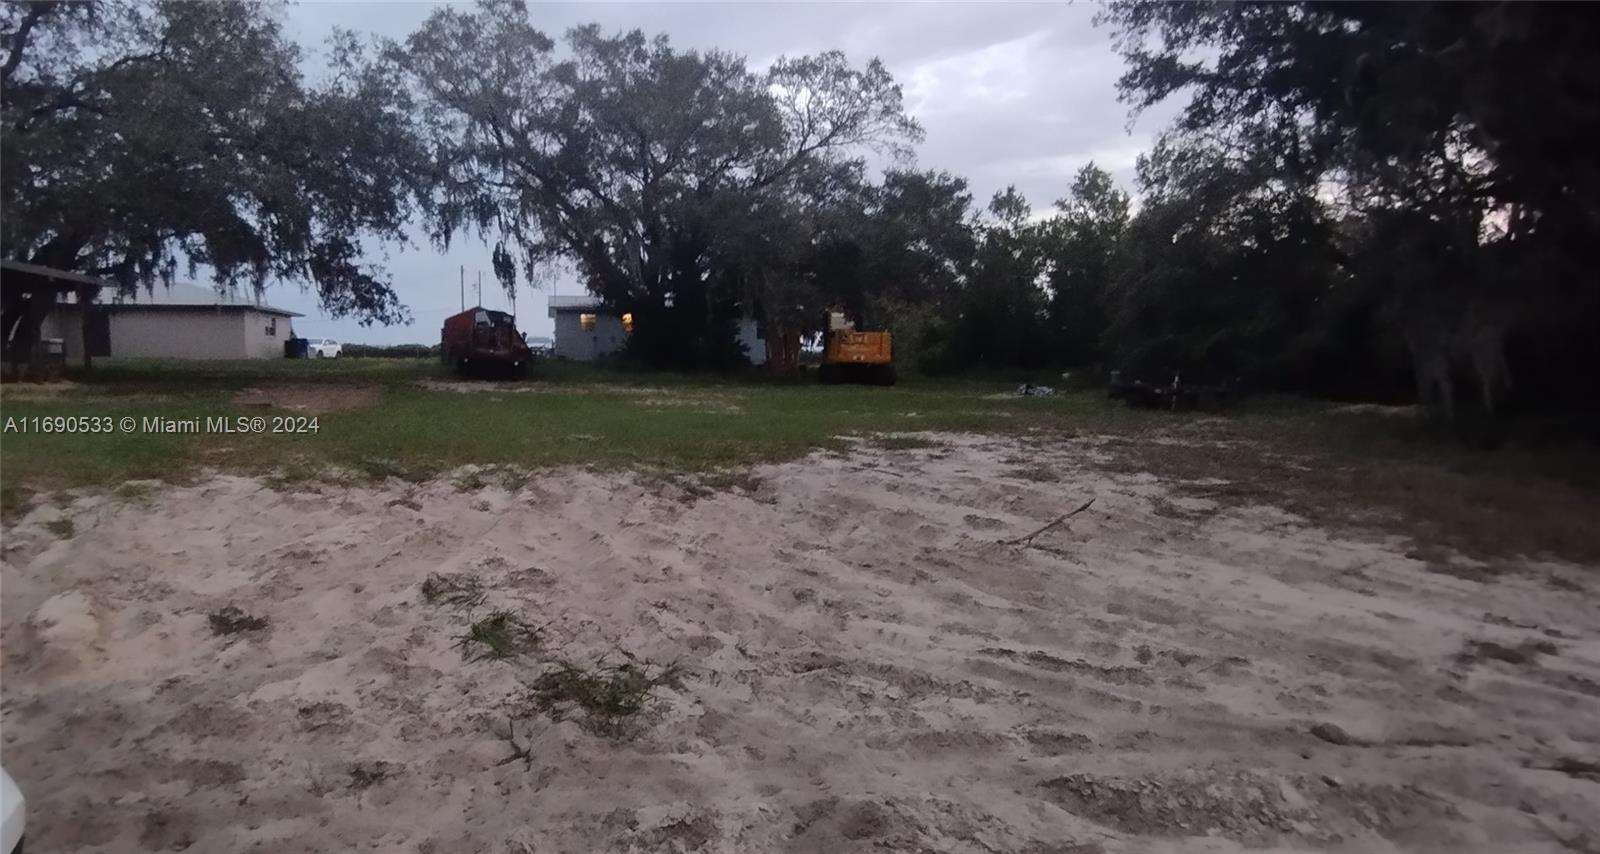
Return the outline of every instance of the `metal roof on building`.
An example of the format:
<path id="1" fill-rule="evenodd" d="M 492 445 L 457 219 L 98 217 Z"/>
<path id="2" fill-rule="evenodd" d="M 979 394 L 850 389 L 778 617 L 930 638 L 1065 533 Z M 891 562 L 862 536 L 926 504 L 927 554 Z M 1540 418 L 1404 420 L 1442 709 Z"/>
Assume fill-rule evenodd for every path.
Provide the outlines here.
<path id="1" fill-rule="evenodd" d="M 548 306 L 550 311 L 575 310 L 593 310 L 603 307 L 603 299 L 590 295 L 563 296 L 550 295 Z"/>
<path id="2" fill-rule="evenodd" d="M 247 299 L 236 293 L 183 282 L 174 282 L 169 286 L 158 283 L 148 290 L 142 287 L 129 294 L 121 294 L 113 285 L 102 291 L 100 304 L 124 309 L 129 308 L 204 308 L 252 310 L 289 317 L 300 317 L 304 314 Z"/>
<path id="3" fill-rule="evenodd" d="M 122 294 L 117 284 L 104 278 L 11 260 L 2 260 L 0 270 L 21 275 L 31 282 L 47 282 L 54 289 L 65 293 L 67 304 L 76 304 L 76 296 L 71 285 L 88 285 L 101 287 L 100 305 L 122 308 L 190 308 L 249 309 L 287 317 L 300 317 L 304 314 L 247 299 L 231 291 L 222 291 L 188 282 L 174 282 L 170 286 L 158 283 L 149 289 L 140 287 L 130 294 Z"/>

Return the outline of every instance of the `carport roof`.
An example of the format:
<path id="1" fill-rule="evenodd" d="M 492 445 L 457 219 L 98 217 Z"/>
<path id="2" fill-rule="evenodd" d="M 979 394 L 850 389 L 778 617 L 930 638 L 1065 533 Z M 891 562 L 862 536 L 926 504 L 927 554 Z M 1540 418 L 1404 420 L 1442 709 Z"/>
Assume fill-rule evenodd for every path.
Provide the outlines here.
<path id="1" fill-rule="evenodd" d="M 41 286 L 57 291 L 73 291 L 80 285 L 106 287 L 111 285 L 103 278 L 99 278 L 76 272 L 68 271 L 12 260 L 0 260 L 0 280 L 5 281 L 7 285 L 24 291 Z"/>

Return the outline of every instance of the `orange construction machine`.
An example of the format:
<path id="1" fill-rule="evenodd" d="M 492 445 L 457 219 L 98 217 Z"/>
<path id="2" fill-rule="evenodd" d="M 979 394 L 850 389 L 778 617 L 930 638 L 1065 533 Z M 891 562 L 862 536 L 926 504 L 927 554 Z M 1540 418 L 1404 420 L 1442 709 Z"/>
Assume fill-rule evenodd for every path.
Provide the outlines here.
<path id="1" fill-rule="evenodd" d="M 830 311 L 827 318 L 822 362 L 819 371 L 819 378 L 824 383 L 852 382 L 885 385 L 894 385 L 895 372 L 892 360 L 892 337 L 889 331 L 857 331 L 854 324 L 840 311 Z"/>

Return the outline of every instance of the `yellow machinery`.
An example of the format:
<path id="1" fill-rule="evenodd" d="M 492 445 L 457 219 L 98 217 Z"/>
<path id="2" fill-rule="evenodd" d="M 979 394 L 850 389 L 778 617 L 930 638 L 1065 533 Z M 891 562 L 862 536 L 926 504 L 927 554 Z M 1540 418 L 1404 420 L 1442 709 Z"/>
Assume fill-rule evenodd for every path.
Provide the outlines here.
<path id="1" fill-rule="evenodd" d="M 825 333 L 823 357 L 818 376 L 823 383 L 855 382 L 885 385 L 894 385 L 895 373 L 892 361 L 892 336 L 888 331 L 857 331 L 853 322 L 848 321 L 843 312 L 831 311 L 828 315 L 827 329 Z"/>

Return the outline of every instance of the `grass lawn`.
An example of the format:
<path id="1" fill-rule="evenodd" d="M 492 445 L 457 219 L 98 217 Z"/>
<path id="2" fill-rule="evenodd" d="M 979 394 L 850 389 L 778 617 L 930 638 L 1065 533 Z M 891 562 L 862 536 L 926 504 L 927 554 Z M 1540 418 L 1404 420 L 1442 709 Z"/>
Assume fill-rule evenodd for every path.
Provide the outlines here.
<path id="1" fill-rule="evenodd" d="M 107 363 L 57 389 L 8 384 L 0 398 L 0 421 L 38 416 L 85 416 L 194 418 L 283 415 L 300 399 L 318 413 L 316 434 L 0 434 L 0 498 L 11 513 L 41 490 L 114 485 L 137 478 L 182 479 L 206 468 L 295 479 L 323 476 L 427 478 L 466 464 L 528 469 L 568 464 L 699 472 L 798 457 L 816 449 L 843 448 L 852 435 L 900 449 L 927 444 L 908 432 L 969 431 L 1048 439 L 1074 435 L 1095 435 L 1113 467 L 1198 484 L 1227 480 L 1228 486 L 1194 486 L 1204 497 L 1272 503 L 1326 523 L 1394 524 L 1477 555 L 1546 551 L 1583 560 L 1600 560 L 1600 533 L 1590 521 L 1600 509 L 1600 467 L 1593 443 L 1516 444 L 1485 452 L 1428 436 L 1412 419 L 1334 412 L 1327 404 L 1261 399 L 1225 413 L 1204 415 L 1131 410 L 1088 391 L 1043 398 L 1014 398 L 1015 383 L 1003 379 L 909 380 L 891 388 L 865 386 L 777 385 L 752 377 L 646 372 L 563 363 L 542 363 L 527 383 L 463 382 L 429 360 L 344 359 L 327 361 L 169 362 Z M 272 397 L 273 407 L 254 405 L 263 393 Z"/>
<path id="2" fill-rule="evenodd" d="M 824 447 L 839 447 L 846 435 L 931 430 L 1018 432 L 1071 429 L 1110 418 L 1139 418 L 1088 394 L 1039 399 L 1004 398 L 1014 386 L 1001 382 L 906 382 L 896 387 L 776 385 L 754 378 L 625 371 L 562 363 L 542 364 L 526 383 L 461 383 L 443 367 L 426 360 L 347 359 L 334 361 L 152 362 L 105 364 L 75 378 L 73 386 L 44 394 L 25 385 L 8 386 L 0 403 L 3 417 L 82 416 L 202 418 L 283 414 L 289 410 L 255 407 L 239 400 L 251 389 L 300 389 L 310 396 L 337 397 L 348 387 L 380 392 L 373 404 L 322 412 L 314 434 L 260 435 L 45 434 L 9 432 L 0 437 L 0 471 L 13 504 L 19 494 L 43 488 L 115 483 L 130 479 L 180 477 L 200 466 L 251 472 L 311 473 L 330 465 L 371 474 L 421 478 L 468 463 L 536 467 L 575 463 L 702 469 L 790 458 Z"/>

